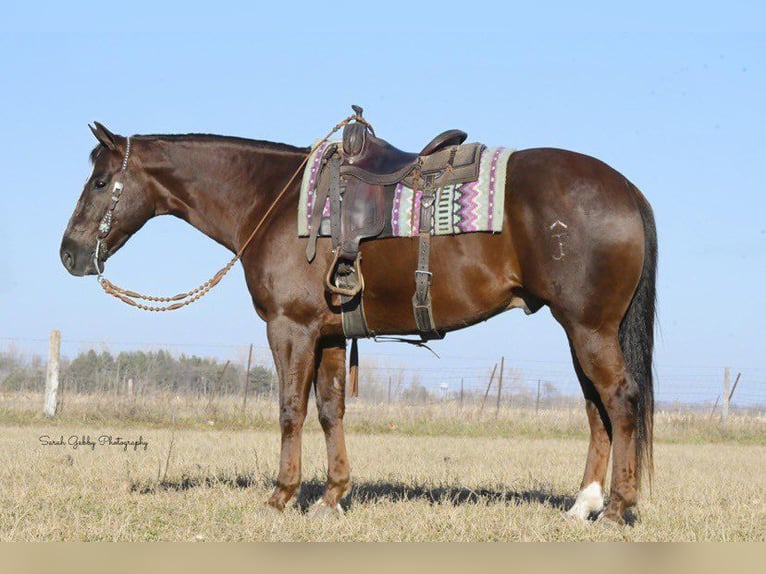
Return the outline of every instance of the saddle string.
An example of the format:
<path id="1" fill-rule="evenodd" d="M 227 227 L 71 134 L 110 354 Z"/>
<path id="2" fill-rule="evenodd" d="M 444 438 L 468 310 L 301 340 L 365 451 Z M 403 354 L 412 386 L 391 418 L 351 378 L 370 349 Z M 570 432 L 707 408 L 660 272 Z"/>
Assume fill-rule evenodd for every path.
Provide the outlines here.
<path id="1" fill-rule="evenodd" d="M 98 272 L 97 281 L 106 293 L 129 305 L 145 311 L 160 312 L 176 310 L 189 305 L 199 300 L 221 281 L 241 257 L 259 230 L 305 166 L 312 154 L 335 133 L 352 121 L 360 121 L 371 128 L 370 124 L 356 112 L 334 126 L 328 134 L 314 145 L 280 192 L 270 205 L 242 246 L 229 262 L 209 279 L 192 290 L 165 297 L 145 295 L 120 287 L 111 282 Z M 171 303 L 167 305 L 147 305 L 138 301 L 146 301 L 154 303 Z"/>

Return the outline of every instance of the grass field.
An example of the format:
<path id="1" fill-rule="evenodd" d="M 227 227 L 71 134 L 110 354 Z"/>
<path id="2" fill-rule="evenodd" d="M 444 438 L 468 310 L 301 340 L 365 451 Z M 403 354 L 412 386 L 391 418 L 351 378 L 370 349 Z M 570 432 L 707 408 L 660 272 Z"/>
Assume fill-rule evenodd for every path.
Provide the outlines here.
<path id="1" fill-rule="evenodd" d="M 160 407 L 133 411 L 132 417 L 118 418 L 105 406 L 84 398 L 79 405 L 72 399 L 60 420 L 47 421 L 27 409 L 24 402 L 0 402 L 0 540 L 118 540 L 399 541 L 628 540 L 699 541 L 766 541 L 766 423 L 762 416 L 733 417 L 726 431 L 703 415 L 658 414 L 653 494 L 644 496 L 634 526 L 610 531 L 596 523 L 571 524 L 562 515 L 576 493 L 587 446 L 585 415 L 578 411 L 551 413 L 501 411 L 499 418 L 447 407 L 374 407 L 351 403 L 347 414 L 349 450 L 354 488 L 343 504 L 347 513 L 339 519 L 313 518 L 308 507 L 320 495 L 325 473 L 324 439 L 310 411 L 304 443 L 304 486 L 298 499 L 282 516 L 261 512 L 261 504 L 271 492 L 280 450 L 274 404 L 253 404 L 244 419 L 234 404 L 178 404 L 174 416 L 162 418 Z M 147 447 L 42 445 L 40 435 L 55 439 L 88 436 L 95 442 L 101 434 L 146 442 Z"/>

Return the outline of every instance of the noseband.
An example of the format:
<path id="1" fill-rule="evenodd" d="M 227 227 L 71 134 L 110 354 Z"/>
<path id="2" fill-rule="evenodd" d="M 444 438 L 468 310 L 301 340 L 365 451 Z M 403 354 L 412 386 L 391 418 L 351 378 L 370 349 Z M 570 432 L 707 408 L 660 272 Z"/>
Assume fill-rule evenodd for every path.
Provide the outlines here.
<path id="1" fill-rule="evenodd" d="M 113 214 L 121 196 L 124 186 L 123 180 L 127 174 L 127 167 L 131 149 L 131 139 L 127 136 L 125 153 L 120 170 L 112 188 L 111 202 L 100 222 L 98 229 L 96 245 L 93 258 L 97 273 L 100 277 L 102 270 L 99 260 L 102 244 L 105 250 L 105 256 L 108 248 L 105 240 L 112 228 Z"/>

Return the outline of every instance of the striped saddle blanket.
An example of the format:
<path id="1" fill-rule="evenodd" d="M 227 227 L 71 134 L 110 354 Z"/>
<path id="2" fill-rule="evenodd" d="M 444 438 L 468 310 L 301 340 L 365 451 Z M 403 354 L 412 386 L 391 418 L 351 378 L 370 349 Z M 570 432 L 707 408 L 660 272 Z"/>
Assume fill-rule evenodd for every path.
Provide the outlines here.
<path id="1" fill-rule="evenodd" d="M 452 235 L 473 232 L 502 232 L 507 164 L 514 150 L 509 147 L 485 148 L 481 155 L 479 174 L 477 181 L 440 187 L 435 196 L 432 226 L 432 235 Z M 413 190 L 400 182 L 386 198 L 386 224 L 379 237 L 413 237 L 418 235 L 420 227 L 420 203 L 422 192 Z M 298 220 L 298 236 L 309 236 L 312 228 L 312 216 L 317 191 L 318 177 L 324 152 L 328 146 L 336 142 L 328 142 L 317 149 L 309 159 L 303 176 L 300 194 Z M 330 236 L 330 202 L 328 197 L 323 209 L 319 231 L 320 236 Z"/>

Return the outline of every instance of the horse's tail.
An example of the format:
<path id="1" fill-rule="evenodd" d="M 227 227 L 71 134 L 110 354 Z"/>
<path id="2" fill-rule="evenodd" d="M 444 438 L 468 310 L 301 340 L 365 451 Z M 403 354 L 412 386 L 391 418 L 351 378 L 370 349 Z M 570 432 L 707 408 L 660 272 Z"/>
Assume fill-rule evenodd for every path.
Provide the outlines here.
<path id="1" fill-rule="evenodd" d="M 653 424 L 654 406 L 653 367 L 652 363 L 656 306 L 657 237 L 655 222 L 651 206 L 638 189 L 630 184 L 635 193 L 644 229 L 645 252 L 642 272 L 632 300 L 619 328 L 619 342 L 629 371 L 639 390 L 636 426 L 636 484 L 640 488 L 642 472 L 648 477 L 650 486 L 653 478 Z"/>

